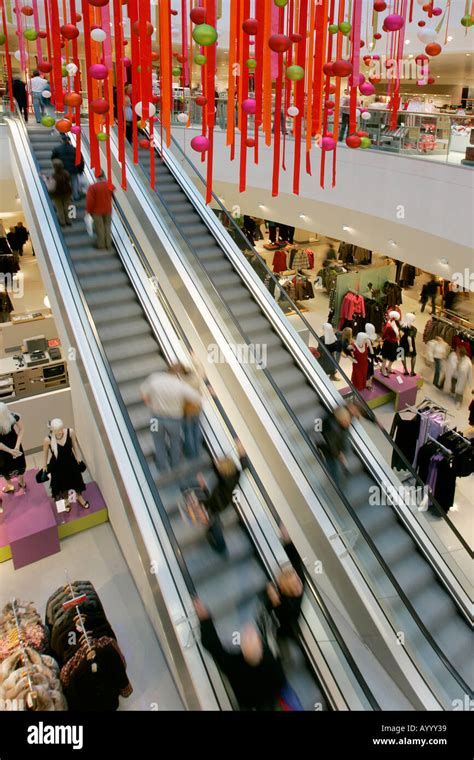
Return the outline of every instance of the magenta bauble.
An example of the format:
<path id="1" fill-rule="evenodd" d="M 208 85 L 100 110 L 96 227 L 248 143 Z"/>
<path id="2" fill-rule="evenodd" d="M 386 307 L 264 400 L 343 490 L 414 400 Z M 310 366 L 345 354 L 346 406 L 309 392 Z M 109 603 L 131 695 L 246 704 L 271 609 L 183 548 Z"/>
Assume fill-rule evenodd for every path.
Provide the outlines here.
<path id="1" fill-rule="evenodd" d="M 365 76 L 361 73 L 359 73 L 355 80 L 353 75 L 350 76 L 348 81 L 351 86 L 358 86 L 362 85 L 365 81 Z"/>
<path id="2" fill-rule="evenodd" d="M 323 150 L 332 151 L 336 147 L 336 143 L 335 139 L 331 137 L 327 136 L 323 137 L 321 142 L 321 146 Z"/>
<path id="3" fill-rule="evenodd" d="M 108 74 L 108 69 L 105 65 L 96 63 L 89 67 L 89 75 L 93 78 L 99 80 L 103 80 L 107 78 Z"/>
<path id="4" fill-rule="evenodd" d="M 122 60 L 123 65 L 126 67 L 130 67 L 131 65 L 131 61 L 128 57 L 124 57 Z"/>
<path id="5" fill-rule="evenodd" d="M 438 7 L 432 9 L 432 14 L 435 16 L 440 16 L 443 12 L 442 8 Z"/>
<path id="6" fill-rule="evenodd" d="M 75 135 L 79 135 L 81 132 L 81 128 L 79 125 L 76 125 L 72 126 L 70 131 Z"/>
<path id="7" fill-rule="evenodd" d="M 374 94 L 375 93 L 375 89 L 374 85 L 369 82 L 365 82 L 359 86 L 359 90 L 362 95 L 369 96 Z"/>
<path id="8" fill-rule="evenodd" d="M 385 18 L 384 22 L 384 26 L 388 31 L 392 32 L 400 30 L 404 25 L 405 21 L 404 21 L 403 17 L 398 14 L 391 14 Z"/>
<path id="9" fill-rule="evenodd" d="M 352 62 L 345 60 L 338 60 L 333 63 L 332 70 L 334 75 L 340 77 L 345 77 L 349 76 L 352 72 Z"/>
<path id="10" fill-rule="evenodd" d="M 285 35 L 281 34 L 274 34 L 270 36 L 268 41 L 268 45 L 273 52 L 282 53 L 286 52 L 292 44 L 290 38 Z"/>
<path id="11" fill-rule="evenodd" d="M 197 152 L 203 153 L 209 149 L 210 143 L 207 137 L 203 135 L 195 136 L 191 141 L 191 148 Z"/>
<path id="12" fill-rule="evenodd" d="M 256 100 L 254 99 L 245 99 L 242 103 L 242 109 L 245 114 L 255 114 L 256 112 Z"/>

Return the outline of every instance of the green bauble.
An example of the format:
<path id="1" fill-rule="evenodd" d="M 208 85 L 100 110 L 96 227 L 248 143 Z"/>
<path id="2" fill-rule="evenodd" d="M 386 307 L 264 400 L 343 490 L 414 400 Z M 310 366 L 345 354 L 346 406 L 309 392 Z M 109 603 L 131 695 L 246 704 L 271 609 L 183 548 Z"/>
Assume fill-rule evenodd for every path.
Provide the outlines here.
<path id="1" fill-rule="evenodd" d="M 300 66 L 296 65 L 290 65 L 286 70 L 286 77 L 293 81 L 298 81 L 304 78 L 305 74 L 304 68 Z"/>
<path id="2" fill-rule="evenodd" d="M 205 47 L 214 44 L 218 38 L 218 34 L 215 28 L 207 24 L 201 24 L 196 26 L 193 31 L 192 36 L 195 42 L 200 45 Z"/>
<path id="3" fill-rule="evenodd" d="M 2 33 L 0 33 L 0 45 L 3 45 L 5 42 L 6 38 L 4 34 Z"/>
<path id="4" fill-rule="evenodd" d="M 274 2 L 275 6 L 280 7 L 284 7 L 287 5 L 288 1 L 289 0 L 274 0 Z"/>
<path id="5" fill-rule="evenodd" d="M 61 75 L 62 77 L 66 77 L 68 76 L 68 72 L 66 66 L 63 65 L 61 71 Z"/>
<path id="6" fill-rule="evenodd" d="M 371 141 L 369 137 L 364 137 L 361 137 L 360 148 L 361 148 L 365 149 L 370 147 L 371 143 Z"/>
<path id="7" fill-rule="evenodd" d="M 175 76 L 180 76 L 182 71 L 180 67 L 175 67 L 172 67 L 172 75 Z"/>
<path id="8" fill-rule="evenodd" d="M 462 17 L 461 21 L 461 25 L 467 28 L 468 28 L 474 25 L 474 17 L 469 15 L 466 15 Z"/>
<path id="9" fill-rule="evenodd" d="M 196 54 L 194 58 L 194 62 L 198 65 L 203 65 L 207 63 L 207 57 L 204 55 L 200 54 Z"/>
<path id="10" fill-rule="evenodd" d="M 255 69 L 257 65 L 257 61 L 254 59 L 249 59 L 246 61 L 246 65 L 249 70 L 253 70 Z"/>
<path id="11" fill-rule="evenodd" d="M 24 32 L 24 37 L 29 41 L 35 41 L 38 37 L 38 32 L 37 32 L 33 29 L 26 29 Z"/>
<path id="12" fill-rule="evenodd" d="M 351 24 L 348 22 L 341 22 L 339 25 L 339 29 L 343 35 L 348 35 L 351 30 Z"/>
<path id="13" fill-rule="evenodd" d="M 328 28 L 329 33 L 331 34 L 335 34 L 338 32 L 339 28 L 337 24 L 330 24 Z"/>
<path id="14" fill-rule="evenodd" d="M 41 120 L 41 124 L 45 127 L 50 128 L 54 126 L 55 124 L 55 119 L 51 116 L 44 116 Z"/>
<path id="15" fill-rule="evenodd" d="M 96 134 L 96 136 L 98 141 L 103 142 L 107 141 L 108 137 L 108 135 L 104 132 L 100 132 Z"/>

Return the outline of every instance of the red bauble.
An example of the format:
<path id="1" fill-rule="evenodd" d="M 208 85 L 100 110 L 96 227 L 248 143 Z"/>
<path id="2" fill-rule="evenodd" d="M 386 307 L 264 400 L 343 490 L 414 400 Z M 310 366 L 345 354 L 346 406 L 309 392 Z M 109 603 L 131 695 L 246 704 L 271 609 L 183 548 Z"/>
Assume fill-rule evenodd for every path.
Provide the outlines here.
<path id="1" fill-rule="evenodd" d="M 140 33 L 140 23 L 136 20 L 132 25 L 132 31 L 137 35 L 141 34 Z M 154 31 L 154 27 L 151 23 L 147 21 L 146 24 L 146 32 L 148 36 L 152 35 Z"/>
<path id="2" fill-rule="evenodd" d="M 190 12 L 190 19 L 194 24 L 199 25 L 205 23 L 206 19 L 206 9 L 201 7 L 194 7 Z"/>
<path id="3" fill-rule="evenodd" d="M 369 77 L 369 82 L 374 85 L 379 84 L 381 80 L 379 77 L 373 76 L 375 77 Z"/>
<path id="4" fill-rule="evenodd" d="M 369 133 L 363 130 L 361 130 L 357 132 L 356 135 L 360 137 L 360 138 L 365 137 L 369 137 Z"/>
<path id="5" fill-rule="evenodd" d="M 382 35 L 379 33 L 375 33 L 374 35 L 374 39 L 378 40 L 381 39 Z"/>
<path id="6" fill-rule="evenodd" d="M 29 6 L 25 6 L 21 8 L 21 13 L 22 13 L 26 16 L 32 16 L 33 14 L 33 8 Z"/>
<path id="7" fill-rule="evenodd" d="M 198 106 L 202 107 L 206 105 L 207 103 L 208 102 L 206 97 L 201 95 L 199 96 L 197 96 L 195 101 Z"/>
<path id="8" fill-rule="evenodd" d="M 333 94 L 335 93 L 337 88 L 336 87 L 334 84 L 329 84 L 329 86 L 327 88 L 327 94 Z"/>
<path id="9" fill-rule="evenodd" d="M 82 20 L 82 15 L 80 13 L 76 13 L 75 16 L 75 22 L 78 23 Z"/>
<path id="10" fill-rule="evenodd" d="M 435 83 L 435 77 L 431 76 L 429 76 L 427 80 L 427 84 L 431 85 Z"/>
<path id="11" fill-rule="evenodd" d="M 427 23 L 423 20 L 421 20 L 418 22 L 418 26 L 420 27 L 424 27 L 426 24 Z"/>
<path id="12" fill-rule="evenodd" d="M 109 0 L 88 0 L 89 4 L 94 6 L 97 7 L 102 7 L 108 4 Z"/>
<path id="13" fill-rule="evenodd" d="M 252 17 L 248 19 L 244 20 L 242 24 L 242 28 L 245 33 L 249 35 L 256 35 L 258 31 L 258 21 Z"/>
<path id="14" fill-rule="evenodd" d="M 333 63 L 331 62 L 326 62 L 323 66 L 323 72 L 327 75 L 332 76 L 334 75 L 333 68 Z"/>
<path id="15" fill-rule="evenodd" d="M 291 42 L 296 43 L 297 43 L 301 42 L 303 38 L 301 34 L 297 33 L 294 33 L 290 35 L 290 38 Z"/>
<path id="16" fill-rule="evenodd" d="M 335 106 L 335 102 L 330 100 L 326 100 L 324 104 L 325 108 L 328 109 L 333 109 Z"/>
<path id="17" fill-rule="evenodd" d="M 40 72 L 43 73 L 49 73 L 52 71 L 53 67 L 52 63 L 51 63 L 47 61 L 42 61 L 44 62 L 39 63 L 37 67 Z"/>
<path id="18" fill-rule="evenodd" d="M 159 53 L 155 51 L 152 51 L 151 56 L 152 61 L 158 61 L 160 56 L 159 57 Z"/>
<path id="19" fill-rule="evenodd" d="M 151 97 L 151 101 L 154 105 L 155 104 L 159 103 L 160 99 L 161 98 L 157 95 L 152 95 Z"/>
<path id="20" fill-rule="evenodd" d="M 374 11 L 379 12 L 383 12 L 386 8 L 387 7 L 386 2 L 383 1 L 385 0 L 375 0 L 374 5 Z"/>
<path id="21" fill-rule="evenodd" d="M 352 71 L 352 62 L 345 60 L 339 60 L 334 62 L 332 67 L 334 75 L 340 77 L 347 77 Z"/>
<path id="22" fill-rule="evenodd" d="M 422 6 L 422 10 L 426 12 L 429 12 L 431 5 L 430 3 L 429 3 Z"/>
<path id="23" fill-rule="evenodd" d="M 79 107 L 82 103 L 82 96 L 77 92 L 72 92 L 64 94 L 64 104 L 69 107 L 74 108 Z"/>
<path id="24" fill-rule="evenodd" d="M 255 146 L 255 139 L 250 137 L 246 139 L 246 147 L 251 148 Z"/>
<path id="25" fill-rule="evenodd" d="M 79 31 L 77 27 L 72 24 L 66 24 L 61 26 L 60 30 L 63 37 L 69 40 L 73 40 L 79 36 Z"/>
<path id="26" fill-rule="evenodd" d="M 110 106 L 108 101 L 103 98 L 96 98 L 90 102 L 89 106 L 92 112 L 98 114 L 106 114 L 109 110 Z"/>
<path id="27" fill-rule="evenodd" d="M 60 47 L 63 48 L 65 48 L 65 42 L 61 42 L 61 43 Z"/>
<path id="28" fill-rule="evenodd" d="M 425 51 L 429 56 L 434 57 L 438 55 L 442 52 L 442 47 L 438 43 L 433 42 L 426 45 L 425 50 Z"/>
<path id="29" fill-rule="evenodd" d="M 39 38 L 42 39 L 46 39 L 47 37 L 48 36 L 46 31 L 40 31 L 38 34 Z"/>
<path id="30" fill-rule="evenodd" d="M 281 34 L 274 34 L 270 36 L 268 41 L 268 45 L 273 52 L 282 53 L 286 52 L 292 44 L 290 38 L 285 35 Z"/>
<path id="31" fill-rule="evenodd" d="M 419 54 L 415 57 L 415 61 L 418 65 L 422 66 L 426 64 L 428 64 L 429 60 L 428 56 L 424 54 Z"/>
<path id="32" fill-rule="evenodd" d="M 359 147 L 360 147 L 361 141 L 361 136 L 357 133 L 358 134 L 353 134 L 348 136 L 346 139 L 346 145 L 350 148 L 355 149 Z"/>
<path id="33" fill-rule="evenodd" d="M 363 57 L 364 64 L 368 66 L 369 65 L 370 65 L 372 59 L 371 56 L 367 55 Z"/>
<path id="34" fill-rule="evenodd" d="M 72 126 L 72 123 L 69 119 L 63 118 L 55 122 L 55 129 L 61 133 L 66 133 L 70 131 Z"/>
<path id="35" fill-rule="evenodd" d="M 187 60 L 187 56 L 180 54 L 179 53 L 176 57 L 176 60 L 180 63 L 182 64 L 186 62 Z"/>
<path id="36" fill-rule="evenodd" d="M 171 9 L 170 11 L 171 15 L 176 16 L 178 13 L 178 11 L 176 10 Z"/>
<path id="37" fill-rule="evenodd" d="M 144 149 L 148 149 L 150 146 L 150 141 L 147 139 L 143 138 L 139 140 L 139 144 L 140 148 Z"/>

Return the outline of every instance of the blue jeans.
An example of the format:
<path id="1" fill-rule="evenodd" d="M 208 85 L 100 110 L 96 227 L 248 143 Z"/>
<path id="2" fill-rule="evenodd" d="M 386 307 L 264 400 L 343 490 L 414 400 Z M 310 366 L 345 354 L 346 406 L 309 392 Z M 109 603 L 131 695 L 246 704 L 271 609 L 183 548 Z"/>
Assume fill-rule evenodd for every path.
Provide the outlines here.
<path id="1" fill-rule="evenodd" d="M 196 459 L 199 455 L 201 447 L 202 439 L 200 425 L 200 417 L 199 414 L 183 418 L 184 450 L 184 454 L 187 459 Z"/>
<path id="2" fill-rule="evenodd" d="M 167 472 L 170 468 L 174 469 L 179 466 L 181 458 L 182 448 L 181 432 L 182 428 L 182 418 L 161 417 L 155 416 L 152 421 L 157 429 L 152 431 L 155 446 L 156 460 L 157 466 L 160 472 Z"/>
<path id="3" fill-rule="evenodd" d="M 440 358 L 434 358 L 434 366 L 435 370 L 434 373 L 433 384 L 438 387 L 440 386 L 442 366 L 442 359 Z"/>
<path id="4" fill-rule="evenodd" d="M 41 93 L 37 92 L 33 92 L 32 95 L 33 107 L 37 123 L 41 123 L 41 119 L 45 114 L 45 106 L 43 98 Z"/>
<path id="5" fill-rule="evenodd" d="M 72 194 L 72 198 L 73 200 L 77 200 L 81 197 L 79 177 L 80 175 L 76 173 L 76 174 L 71 173 L 70 176 L 71 176 Z"/>
<path id="6" fill-rule="evenodd" d="M 220 554 L 226 553 L 227 549 L 226 543 L 224 537 L 222 526 L 219 516 L 216 514 L 210 514 L 210 523 L 207 532 L 207 538 L 210 544 L 215 551 Z"/>

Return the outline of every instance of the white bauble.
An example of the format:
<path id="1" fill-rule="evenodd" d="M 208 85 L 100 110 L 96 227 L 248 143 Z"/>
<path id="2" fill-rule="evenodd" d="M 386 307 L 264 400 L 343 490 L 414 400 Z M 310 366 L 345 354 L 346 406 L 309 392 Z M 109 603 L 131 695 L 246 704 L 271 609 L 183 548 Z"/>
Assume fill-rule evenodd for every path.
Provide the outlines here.
<path id="1" fill-rule="evenodd" d="M 182 124 L 186 124 L 188 121 L 188 114 L 184 113 L 179 113 L 177 117 L 178 122 Z"/>
<path id="2" fill-rule="evenodd" d="M 48 90 L 43 90 L 41 94 L 42 94 L 42 97 L 47 99 L 51 98 L 51 92 Z"/>
<path id="3" fill-rule="evenodd" d="M 16 60 L 20 61 L 21 57 L 21 54 L 19 50 L 17 50 L 16 52 L 15 50 L 14 56 Z"/>
<path id="4" fill-rule="evenodd" d="M 106 33 L 103 29 L 99 28 L 96 28 L 91 31 L 90 35 L 93 40 L 97 42 L 103 42 L 106 38 L 107 37 Z"/>
<path id="5" fill-rule="evenodd" d="M 435 41 L 437 37 L 437 33 L 435 29 L 431 28 L 422 28 L 417 34 L 419 40 L 424 43 L 427 44 Z"/>
<path id="6" fill-rule="evenodd" d="M 371 116 L 372 115 L 368 112 L 363 112 L 361 115 L 363 120 L 368 121 L 366 120 L 370 120 Z"/>
<path id="7" fill-rule="evenodd" d="M 299 113 L 299 109 L 295 106 L 294 107 L 293 105 L 289 107 L 287 111 L 288 116 L 292 117 L 296 117 Z"/>
<path id="8" fill-rule="evenodd" d="M 141 118 L 143 113 L 142 107 L 142 103 L 141 101 L 136 104 L 135 109 L 137 115 Z M 156 111 L 154 104 L 150 103 L 149 104 L 149 117 L 153 117 L 155 115 Z"/>

